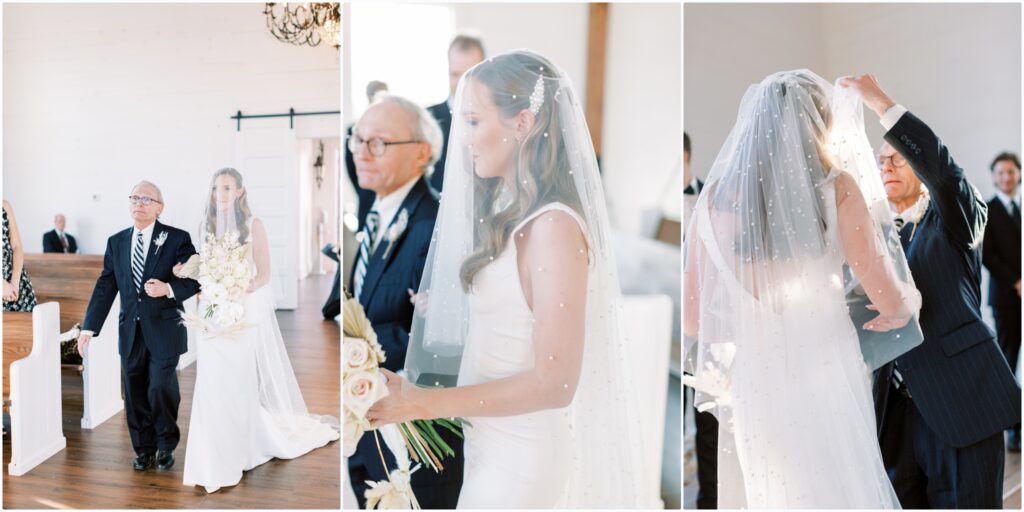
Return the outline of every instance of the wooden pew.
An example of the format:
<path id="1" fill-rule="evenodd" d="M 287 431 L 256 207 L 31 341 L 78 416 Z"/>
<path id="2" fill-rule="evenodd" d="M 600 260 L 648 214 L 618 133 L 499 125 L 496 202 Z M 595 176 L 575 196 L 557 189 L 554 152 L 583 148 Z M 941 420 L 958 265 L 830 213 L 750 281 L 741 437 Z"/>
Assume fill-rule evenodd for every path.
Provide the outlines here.
<path id="1" fill-rule="evenodd" d="M 2 382 L 4 410 L 8 408 L 10 393 L 10 367 L 12 362 L 25 358 L 30 354 L 32 347 L 32 312 L 3 312 L 3 336 L 2 340 L 3 346 L 3 377 Z"/>
<path id="2" fill-rule="evenodd" d="M 54 253 L 40 254 L 25 254 L 25 265 L 39 303 L 51 301 L 60 303 L 60 330 L 65 333 L 76 324 L 83 322 L 96 281 L 103 269 L 103 256 Z M 118 298 L 113 304 L 99 335 L 92 340 L 83 363 L 83 395 L 84 409 L 81 421 L 82 428 L 92 429 L 123 409 L 120 379 L 120 360 L 118 354 L 118 315 L 120 307 Z"/>
<path id="3" fill-rule="evenodd" d="M 97 279 L 103 270 L 103 255 L 89 255 L 54 253 L 38 254 L 25 254 L 25 267 L 32 282 L 34 291 L 39 303 L 54 301 L 61 305 L 60 327 L 62 332 L 69 330 L 77 323 L 82 322 Z"/>
<path id="4" fill-rule="evenodd" d="M 61 385 L 59 344 L 59 305 L 54 302 L 37 304 L 32 313 L 21 313 L 7 312 L 3 313 L 5 357 L 9 339 L 13 350 L 21 344 L 22 338 L 15 342 L 15 338 L 25 334 L 25 314 L 31 315 L 29 340 L 32 346 L 28 355 L 10 363 L 4 377 L 9 379 L 11 434 L 11 457 L 7 472 L 14 477 L 22 475 L 64 448 L 67 443 L 62 431 Z"/>
<path id="5" fill-rule="evenodd" d="M 55 301 L 61 304 L 61 331 L 65 332 L 73 327 L 75 323 L 83 322 L 96 280 L 103 270 L 103 255 L 64 254 L 60 253 L 35 253 L 25 255 L 25 264 L 39 302 Z M 179 358 L 178 370 L 183 369 L 196 361 L 195 338 L 196 334 L 193 329 L 188 329 L 188 351 Z M 104 323 L 103 334 L 112 337 L 116 349 L 117 335 L 117 324 L 113 322 L 110 332 Z M 194 311 L 197 306 L 194 296 L 184 303 L 186 310 Z M 117 302 L 111 308 L 115 322 L 119 307 Z"/>

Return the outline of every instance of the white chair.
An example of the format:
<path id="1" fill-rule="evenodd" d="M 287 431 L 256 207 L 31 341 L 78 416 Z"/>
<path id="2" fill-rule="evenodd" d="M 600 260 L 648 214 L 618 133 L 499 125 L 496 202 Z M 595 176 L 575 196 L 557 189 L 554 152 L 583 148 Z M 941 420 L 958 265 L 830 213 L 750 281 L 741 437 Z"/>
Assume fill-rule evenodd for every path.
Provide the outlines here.
<path id="1" fill-rule="evenodd" d="M 665 508 L 661 495 L 662 454 L 664 446 L 665 423 L 673 323 L 673 300 L 667 295 L 628 295 L 623 297 L 623 326 L 627 334 L 631 357 L 630 362 L 637 388 L 637 395 L 643 399 L 636 401 L 641 427 L 640 447 L 645 468 L 645 508 Z"/>
<path id="2" fill-rule="evenodd" d="M 120 310 L 119 294 L 115 299 L 98 335 L 89 343 L 83 361 L 83 415 L 81 419 L 81 428 L 86 429 L 94 429 L 124 408 L 121 390 L 121 376 L 120 357 L 118 353 L 119 331 L 118 319 Z"/>
<path id="3" fill-rule="evenodd" d="M 66 440 L 62 431 L 61 375 L 60 366 L 60 322 L 59 305 L 54 301 L 35 306 L 32 315 L 32 348 L 29 356 L 10 364 L 10 383 L 11 457 L 7 472 L 12 476 L 21 476 L 66 447 Z"/>

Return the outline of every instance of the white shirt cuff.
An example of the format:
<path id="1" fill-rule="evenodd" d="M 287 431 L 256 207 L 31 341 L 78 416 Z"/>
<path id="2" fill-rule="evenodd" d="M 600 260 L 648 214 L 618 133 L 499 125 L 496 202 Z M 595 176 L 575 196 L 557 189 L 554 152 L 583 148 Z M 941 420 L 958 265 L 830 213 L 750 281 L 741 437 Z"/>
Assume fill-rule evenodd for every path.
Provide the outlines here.
<path id="1" fill-rule="evenodd" d="M 169 283 L 167 283 L 168 289 L 168 297 L 173 300 L 176 300 L 174 296 L 173 288 L 171 287 Z"/>
<path id="2" fill-rule="evenodd" d="M 80 333 L 80 335 L 85 335 L 94 336 L 95 333 L 93 331 L 87 330 L 81 330 Z"/>
<path id="3" fill-rule="evenodd" d="M 900 104 L 895 104 L 886 111 L 880 118 L 880 122 L 887 132 L 890 130 L 908 110 Z"/>

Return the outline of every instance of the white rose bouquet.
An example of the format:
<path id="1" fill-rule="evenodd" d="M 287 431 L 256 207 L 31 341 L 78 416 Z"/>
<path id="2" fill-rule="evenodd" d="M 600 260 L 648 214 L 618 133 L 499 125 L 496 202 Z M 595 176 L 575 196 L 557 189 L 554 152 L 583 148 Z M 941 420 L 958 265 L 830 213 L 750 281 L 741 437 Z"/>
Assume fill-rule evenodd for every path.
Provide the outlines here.
<path id="1" fill-rule="evenodd" d="M 379 370 L 380 364 L 386 360 L 386 356 L 362 307 L 357 300 L 346 296 L 343 314 L 343 410 L 344 418 L 343 439 L 345 457 L 354 454 L 362 435 L 371 428 L 365 414 L 374 403 L 387 395 L 386 379 Z M 407 479 L 421 466 L 410 468 L 409 462 L 401 463 L 410 459 L 439 472 L 444 470 L 440 456 L 454 456 L 454 451 L 438 434 L 437 427 L 446 428 L 462 438 L 461 419 L 434 419 L 413 421 L 384 427 L 394 428 L 396 441 L 385 435 L 385 441 L 396 457 L 400 467 L 390 472 L 387 481 L 371 482 L 367 495 L 369 508 L 419 508 Z M 380 446 L 380 436 L 374 430 L 382 463 L 386 466 Z"/>
<path id="2" fill-rule="evenodd" d="M 252 326 L 243 322 L 244 308 L 241 302 L 253 279 L 250 257 L 251 244 L 239 244 L 237 232 L 230 232 L 221 237 L 208 233 L 201 253 L 190 258 L 178 272 L 179 277 L 197 279 L 201 288 L 200 302 L 203 314 L 185 313 L 183 316 L 185 324 L 216 336 L 226 336 L 247 329 Z"/>

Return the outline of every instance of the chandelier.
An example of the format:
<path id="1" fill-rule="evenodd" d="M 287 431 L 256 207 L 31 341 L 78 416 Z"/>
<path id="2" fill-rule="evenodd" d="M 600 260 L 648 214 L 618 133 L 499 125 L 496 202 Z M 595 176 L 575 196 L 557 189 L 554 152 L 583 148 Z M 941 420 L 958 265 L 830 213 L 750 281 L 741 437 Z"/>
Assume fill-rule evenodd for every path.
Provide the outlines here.
<path id="1" fill-rule="evenodd" d="M 340 31 L 341 27 L 340 3 L 308 3 L 288 4 L 266 3 L 264 11 L 267 22 L 267 26 L 273 36 L 283 42 L 300 45 L 318 46 L 323 40 L 336 48 L 340 47 Z"/>

